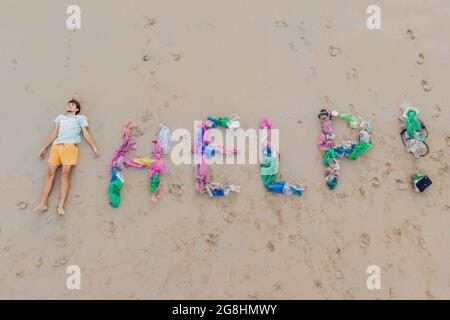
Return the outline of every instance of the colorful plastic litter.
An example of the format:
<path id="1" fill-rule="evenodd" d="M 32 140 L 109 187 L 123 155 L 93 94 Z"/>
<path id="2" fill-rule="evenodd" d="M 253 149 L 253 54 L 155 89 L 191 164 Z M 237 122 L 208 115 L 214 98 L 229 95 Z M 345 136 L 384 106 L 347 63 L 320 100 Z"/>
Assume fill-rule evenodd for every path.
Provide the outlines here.
<path id="1" fill-rule="evenodd" d="M 261 139 L 262 151 L 262 158 L 260 162 L 260 174 L 264 185 L 269 192 L 287 195 L 301 196 L 307 188 L 299 183 L 289 183 L 285 181 L 275 181 L 279 172 L 279 158 L 276 153 L 272 148 L 271 132 L 272 128 L 272 124 L 267 118 L 263 118 L 260 122 L 260 129 L 263 130 Z"/>
<path id="2" fill-rule="evenodd" d="M 358 117 L 350 114 L 340 114 L 336 111 L 330 111 L 323 109 L 319 112 L 318 117 L 321 122 L 321 127 L 322 131 L 319 137 L 318 148 L 321 152 L 322 156 L 322 163 L 325 168 L 324 172 L 326 185 L 330 190 L 334 190 L 337 186 L 340 176 L 340 159 L 345 157 L 351 160 L 356 160 L 372 148 L 372 129 L 369 123 Z M 347 141 L 339 145 L 335 145 L 335 136 L 331 123 L 333 119 L 341 119 L 346 121 L 351 128 L 360 130 L 358 138 L 358 141 Z"/>

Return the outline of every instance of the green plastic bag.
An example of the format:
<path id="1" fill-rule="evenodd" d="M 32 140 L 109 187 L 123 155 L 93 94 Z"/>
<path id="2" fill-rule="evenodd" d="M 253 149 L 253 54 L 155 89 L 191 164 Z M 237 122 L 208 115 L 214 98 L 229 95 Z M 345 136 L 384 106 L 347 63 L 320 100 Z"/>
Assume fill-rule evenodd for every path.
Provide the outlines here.
<path id="1" fill-rule="evenodd" d="M 273 157 L 265 155 L 261 161 L 260 166 L 260 174 L 264 184 L 266 187 L 272 183 L 276 178 L 278 174 L 279 168 L 279 164 L 278 160 Z"/>
<path id="2" fill-rule="evenodd" d="M 268 175 L 277 175 L 279 170 L 279 164 L 278 160 L 270 156 L 264 156 L 260 164 L 260 174 L 261 176 Z"/>
<path id="3" fill-rule="evenodd" d="M 266 187 L 271 184 L 272 184 L 272 182 L 276 179 L 277 175 L 263 175 L 261 176 L 264 186 Z"/>
<path id="4" fill-rule="evenodd" d="M 418 180 L 424 177 L 425 176 L 421 173 L 419 172 L 415 172 L 411 175 L 411 179 L 413 183 Z"/>
<path id="5" fill-rule="evenodd" d="M 336 152 L 334 148 L 330 148 L 325 151 L 322 162 L 324 166 L 329 166 L 329 163 L 330 159 L 333 159 L 337 157 L 337 156 Z"/>
<path id="6" fill-rule="evenodd" d="M 406 115 L 407 117 L 405 122 L 406 126 L 407 133 L 410 137 L 414 137 L 416 131 L 421 133 L 422 129 L 422 126 L 420 122 L 417 118 L 417 112 L 414 110 L 408 110 Z"/>
<path id="7" fill-rule="evenodd" d="M 160 178 L 159 173 L 155 173 L 155 175 L 150 179 L 149 188 L 150 193 L 154 193 L 157 189 L 159 185 L 160 181 Z"/>
<path id="8" fill-rule="evenodd" d="M 228 128 L 230 122 L 229 118 L 226 117 L 218 118 L 209 117 L 209 121 L 210 119 L 215 125 L 220 126 L 224 128 Z"/>
<path id="9" fill-rule="evenodd" d="M 123 184 L 123 183 L 120 179 L 116 179 L 109 184 L 108 190 L 109 198 L 110 198 L 109 202 L 110 206 L 114 208 L 118 208 L 120 205 L 121 201 L 120 194 L 120 190 Z"/>
<path id="10" fill-rule="evenodd" d="M 346 120 L 351 128 L 358 128 L 360 123 L 360 122 L 357 117 L 354 116 L 350 114 L 341 114 L 337 116 L 337 118 Z"/>
<path id="11" fill-rule="evenodd" d="M 348 159 L 354 160 L 358 159 L 361 155 L 365 153 L 369 150 L 371 149 L 371 144 L 365 141 L 361 141 L 358 145 L 356 145 L 352 152 L 349 154 Z"/>

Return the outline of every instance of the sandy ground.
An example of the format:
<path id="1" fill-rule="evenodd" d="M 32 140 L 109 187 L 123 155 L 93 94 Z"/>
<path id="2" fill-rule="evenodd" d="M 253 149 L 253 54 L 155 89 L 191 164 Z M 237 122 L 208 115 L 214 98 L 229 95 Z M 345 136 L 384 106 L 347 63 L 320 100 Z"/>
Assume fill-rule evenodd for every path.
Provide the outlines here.
<path id="1" fill-rule="evenodd" d="M 0 1 L 0 90 L 2 119 L 0 193 L 0 299 L 79 299 L 83 298 L 134 299 L 213 299 L 450 299 L 450 260 L 448 246 L 450 240 L 449 141 L 450 8 L 447 0 L 435 0 L 430 3 L 421 0 L 375 1 L 382 7 L 382 31 L 369 31 L 366 27 L 366 7 L 374 2 L 362 0 L 329 1 L 238 1 L 206 0 L 134 1 L 78 0 L 82 10 L 82 30 L 73 33 L 65 28 L 66 8 L 72 1 Z M 160 202 L 153 204 L 148 198 L 146 173 L 136 170 L 127 170 L 121 209 L 112 209 L 107 204 L 108 162 L 120 142 L 120 127 L 127 118 L 138 122 L 141 130 L 136 154 L 147 155 L 159 122 L 193 131 L 193 121 L 212 115 L 223 116 L 239 112 L 244 128 L 257 127 L 260 117 L 267 116 L 281 132 L 281 173 L 284 178 L 303 181 L 309 188 L 302 198 L 275 196 L 264 191 L 256 165 L 213 166 L 211 170 L 215 180 L 241 184 L 242 192 L 227 199 L 209 199 L 194 192 L 193 167 L 169 165 Z M 67 216 L 60 218 L 54 213 L 59 194 L 59 176 L 46 214 L 28 214 L 16 206 L 22 200 L 30 207 L 39 200 L 47 163 L 37 159 L 38 151 L 53 126 L 53 119 L 65 110 L 66 101 L 72 96 L 79 97 L 103 156 L 95 160 L 85 140 L 80 147 L 80 161 L 74 173 L 67 207 Z M 315 146 L 321 126 L 316 116 L 321 107 L 359 114 L 374 124 L 375 147 L 361 160 L 343 163 L 342 178 L 337 190 L 329 192 L 324 184 L 319 153 Z M 399 105 L 405 97 L 417 105 L 430 132 L 430 156 L 416 161 L 404 150 L 399 135 Z M 405 186 L 411 171 L 418 169 L 425 171 L 435 183 L 422 195 Z M 73 264 L 82 268 L 82 290 L 66 290 L 66 267 Z M 373 264 L 382 267 L 381 290 L 366 289 L 366 267 Z M 340 137 L 354 137 L 343 125 L 334 125 Z M 182 196 L 168 192 L 171 184 L 182 185 Z M 416 62 L 422 53 L 425 63 Z"/>

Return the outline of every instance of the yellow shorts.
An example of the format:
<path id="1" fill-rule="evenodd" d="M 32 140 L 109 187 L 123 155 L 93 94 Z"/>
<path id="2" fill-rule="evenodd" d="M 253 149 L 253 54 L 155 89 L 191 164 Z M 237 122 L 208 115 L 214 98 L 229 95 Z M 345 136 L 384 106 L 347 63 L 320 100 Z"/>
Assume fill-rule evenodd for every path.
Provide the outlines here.
<path id="1" fill-rule="evenodd" d="M 52 144 L 51 150 L 48 161 L 49 164 L 68 166 L 76 165 L 78 157 L 78 147 L 74 144 Z"/>

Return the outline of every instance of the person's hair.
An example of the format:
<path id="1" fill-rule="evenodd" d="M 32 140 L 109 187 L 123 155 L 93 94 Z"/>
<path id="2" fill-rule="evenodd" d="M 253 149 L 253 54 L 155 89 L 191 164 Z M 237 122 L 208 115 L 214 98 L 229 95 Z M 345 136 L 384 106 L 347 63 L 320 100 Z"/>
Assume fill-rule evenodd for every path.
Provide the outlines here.
<path id="1" fill-rule="evenodd" d="M 77 110 L 75 114 L 78 115 L 80 113 L 81 109 L 81 105 L 80 105 L 79 101 L 74 98 L 73 98 L 67 102 L 69 103 L 67 104 L 75 104 L 77 108 Z"/>

